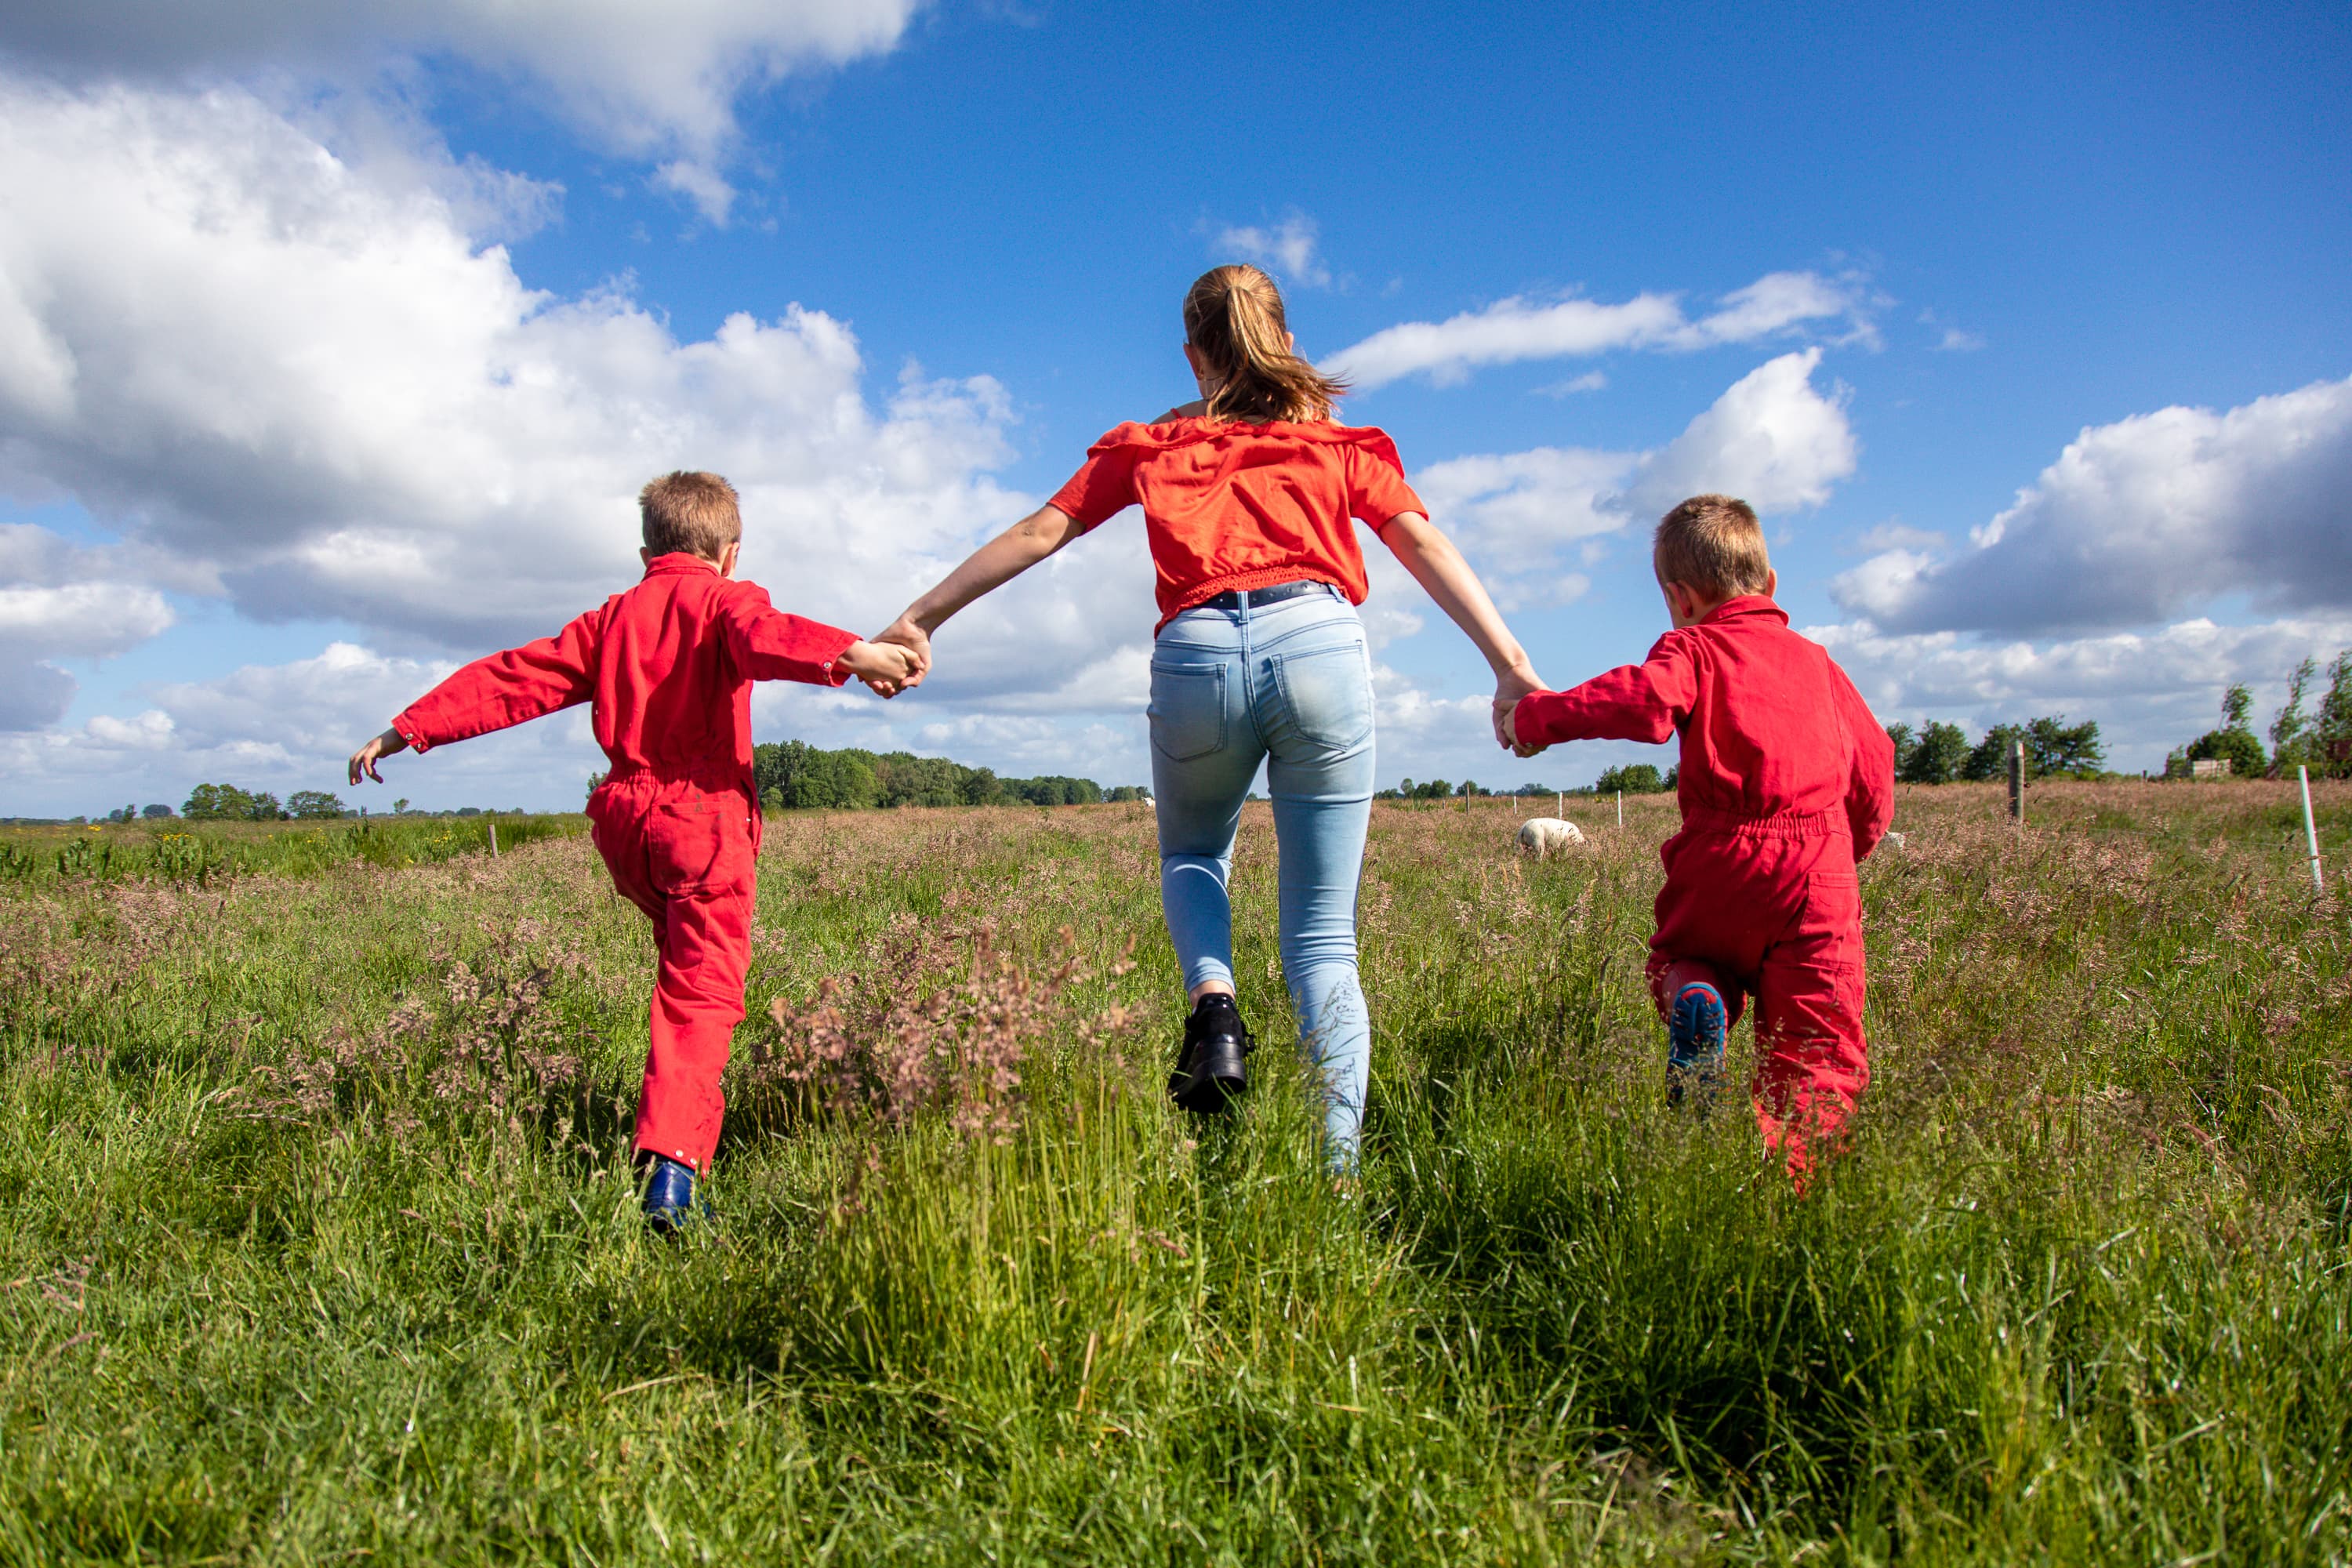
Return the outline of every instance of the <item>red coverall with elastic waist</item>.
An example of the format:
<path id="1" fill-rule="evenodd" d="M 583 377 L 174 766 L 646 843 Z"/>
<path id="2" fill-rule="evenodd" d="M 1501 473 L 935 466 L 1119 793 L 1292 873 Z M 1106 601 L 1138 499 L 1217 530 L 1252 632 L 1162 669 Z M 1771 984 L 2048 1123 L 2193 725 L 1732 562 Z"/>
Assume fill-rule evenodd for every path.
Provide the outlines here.
<path id="1" fill-rule="evenodd" d="M 1660 743 L 1679 731 L 1682 830 L 1662 847 L 1667 879 L 1657 899 L 1647 974 L 1662 1015 L 1679 987 L 1698 979 L 1717 985 L 1736 1022 L 1749 994 L 1755 996 L 1757 1052 L 1752 1090 L 1759 1129 L 1801 1181 L 1811 1142 L 1834 1138 L 1869 1080 L 1864 1029 L 1865 966 L 1856 865 L 1879 843 L 1892 815 L 1894 747 L 1850 681 L 1822 647 L 1789 629 L 1787 615 L 1768 596 L 1734 597 L 1696 625 L 1665 633 L 1640 665 L 1619 668 L 1567 691 L 1534 694 L 1517 703 L 1513 724 L 1524 745 L 1605 738 Z"/>
<path id="2" fill-rule="evenodd" d="M 593 731 L 613 766 L 588 803 L 594 842 L 620 890 L 653 921 L 659 960 L 650 1015 L 651 1040 L 635 1127 L 635 1147 L 705 1170 L 716 1147 L 724 1110 L 719 1082 L 735 1026 L 741 1022 L 761 824 L 754 794 L 749 693 L 753 680 L 785 679 L 837 687 L 847 678 L 834 668 L 855 634 L 774 610 L 763 588 L 722 577 L 712 563 L 688 552 L 652 559 L 640 584 L 575 619 L 556 635 L 466 665 L 403 712 L 392 726 L 419 752 L 592 700 Z"/>

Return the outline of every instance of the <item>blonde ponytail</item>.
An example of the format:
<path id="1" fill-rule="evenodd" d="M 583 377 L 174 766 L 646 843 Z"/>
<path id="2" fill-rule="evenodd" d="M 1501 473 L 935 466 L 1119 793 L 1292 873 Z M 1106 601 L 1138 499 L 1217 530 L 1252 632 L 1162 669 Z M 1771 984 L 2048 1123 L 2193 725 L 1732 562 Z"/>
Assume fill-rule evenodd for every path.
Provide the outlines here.
<path id="1" fill-rule="evenodd" d="M 1198 279 L 1185 296 L 1183 316 L 1188 342 L 1198 352 L 1216 386 L 1206 403 L 1208 417 L 1254 422 L 1328 420 L 1347 384 L 1325 375 L 1291 349 L 1281 297 L 1272 279 L 1255 266 L 1235 264 L 1217 267 Z"/>

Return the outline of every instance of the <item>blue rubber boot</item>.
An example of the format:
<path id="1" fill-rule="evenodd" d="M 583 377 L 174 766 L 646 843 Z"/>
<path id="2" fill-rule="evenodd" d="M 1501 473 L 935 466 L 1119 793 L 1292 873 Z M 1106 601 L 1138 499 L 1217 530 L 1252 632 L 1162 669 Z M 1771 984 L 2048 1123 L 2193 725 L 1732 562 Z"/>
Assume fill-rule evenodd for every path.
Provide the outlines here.
<path id="1" fill-rule="evenodd" d="M 656 1156 L 652 1163 L 644 1190 L 643 1207 L 649 1227 L 657 1235 L 669 1236 L 709 1211 L 707 1200 L 698 1205 L 694 1170 L 682 1163 Z"/>
<path id="2" fill-rule="evenodd" d="M 1668 1100 L 1671 1105 L 1681 1105 L 1688 1091 L 1702 1113 L 1710 1109 L 1722 1079 L 1727 1026 L 1726 1007 L 1718 990 L 1705 982 L 1690 982 L 1675 992 L 1669 1013 Z"/>

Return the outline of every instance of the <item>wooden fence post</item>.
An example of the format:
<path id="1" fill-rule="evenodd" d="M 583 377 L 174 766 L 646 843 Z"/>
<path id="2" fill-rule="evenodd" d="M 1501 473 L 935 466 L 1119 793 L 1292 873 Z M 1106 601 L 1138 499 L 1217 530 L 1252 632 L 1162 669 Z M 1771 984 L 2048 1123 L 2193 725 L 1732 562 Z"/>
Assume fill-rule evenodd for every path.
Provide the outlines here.
<path id="1" fill-rule="evenodd" d="M 1622 830 L 1624 825 L 1622 805 L 1622 792 L 1621 788 L 1616 793 L 1616 804 L 1617 826 Z"/>
<path id="2" fill-rule="evenodd" d="M 2024 764 L 2024 743 L 2021 741 L 2012 742 L 2008 770 L 2010 814 L 2012 823 L 2021 825 L 2023 819 Z"/>
<path id="3" fill-rule="evenodd" d="M 488 835 L 489 851 L 493 858 L 498 858 L 499 852 L 496 827 L 496 824 L 493 820 L 488 826 Z"/>

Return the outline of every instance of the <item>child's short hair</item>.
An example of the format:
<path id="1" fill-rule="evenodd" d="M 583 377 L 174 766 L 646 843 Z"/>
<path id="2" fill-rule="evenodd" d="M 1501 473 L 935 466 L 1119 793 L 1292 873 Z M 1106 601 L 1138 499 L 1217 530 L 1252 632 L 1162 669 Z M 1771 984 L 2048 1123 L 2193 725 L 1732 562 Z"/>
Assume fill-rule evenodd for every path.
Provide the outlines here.
<path id="1" fill-rule="evenodd" d="M 1718 494 L 1702 494 L 1685 500 L 1662 518 L 1654 536 L 1654 563 L 1661 583 L 1681 583 L 1696 591 L 1727 598 L 1768 592 L 1770 567 L 1764 536 L 1755 510 L 1742 500 Z"/>
<path id="2" fill-rule="evenodd" d="M 714 473 L 677 470 L 650 481 L 639 494 L 644 545 L 654 555 L 686 552 L 716 562 L 726 546 L 740 541 L 741 530 L 737 492 L 728 481 Z"/>

